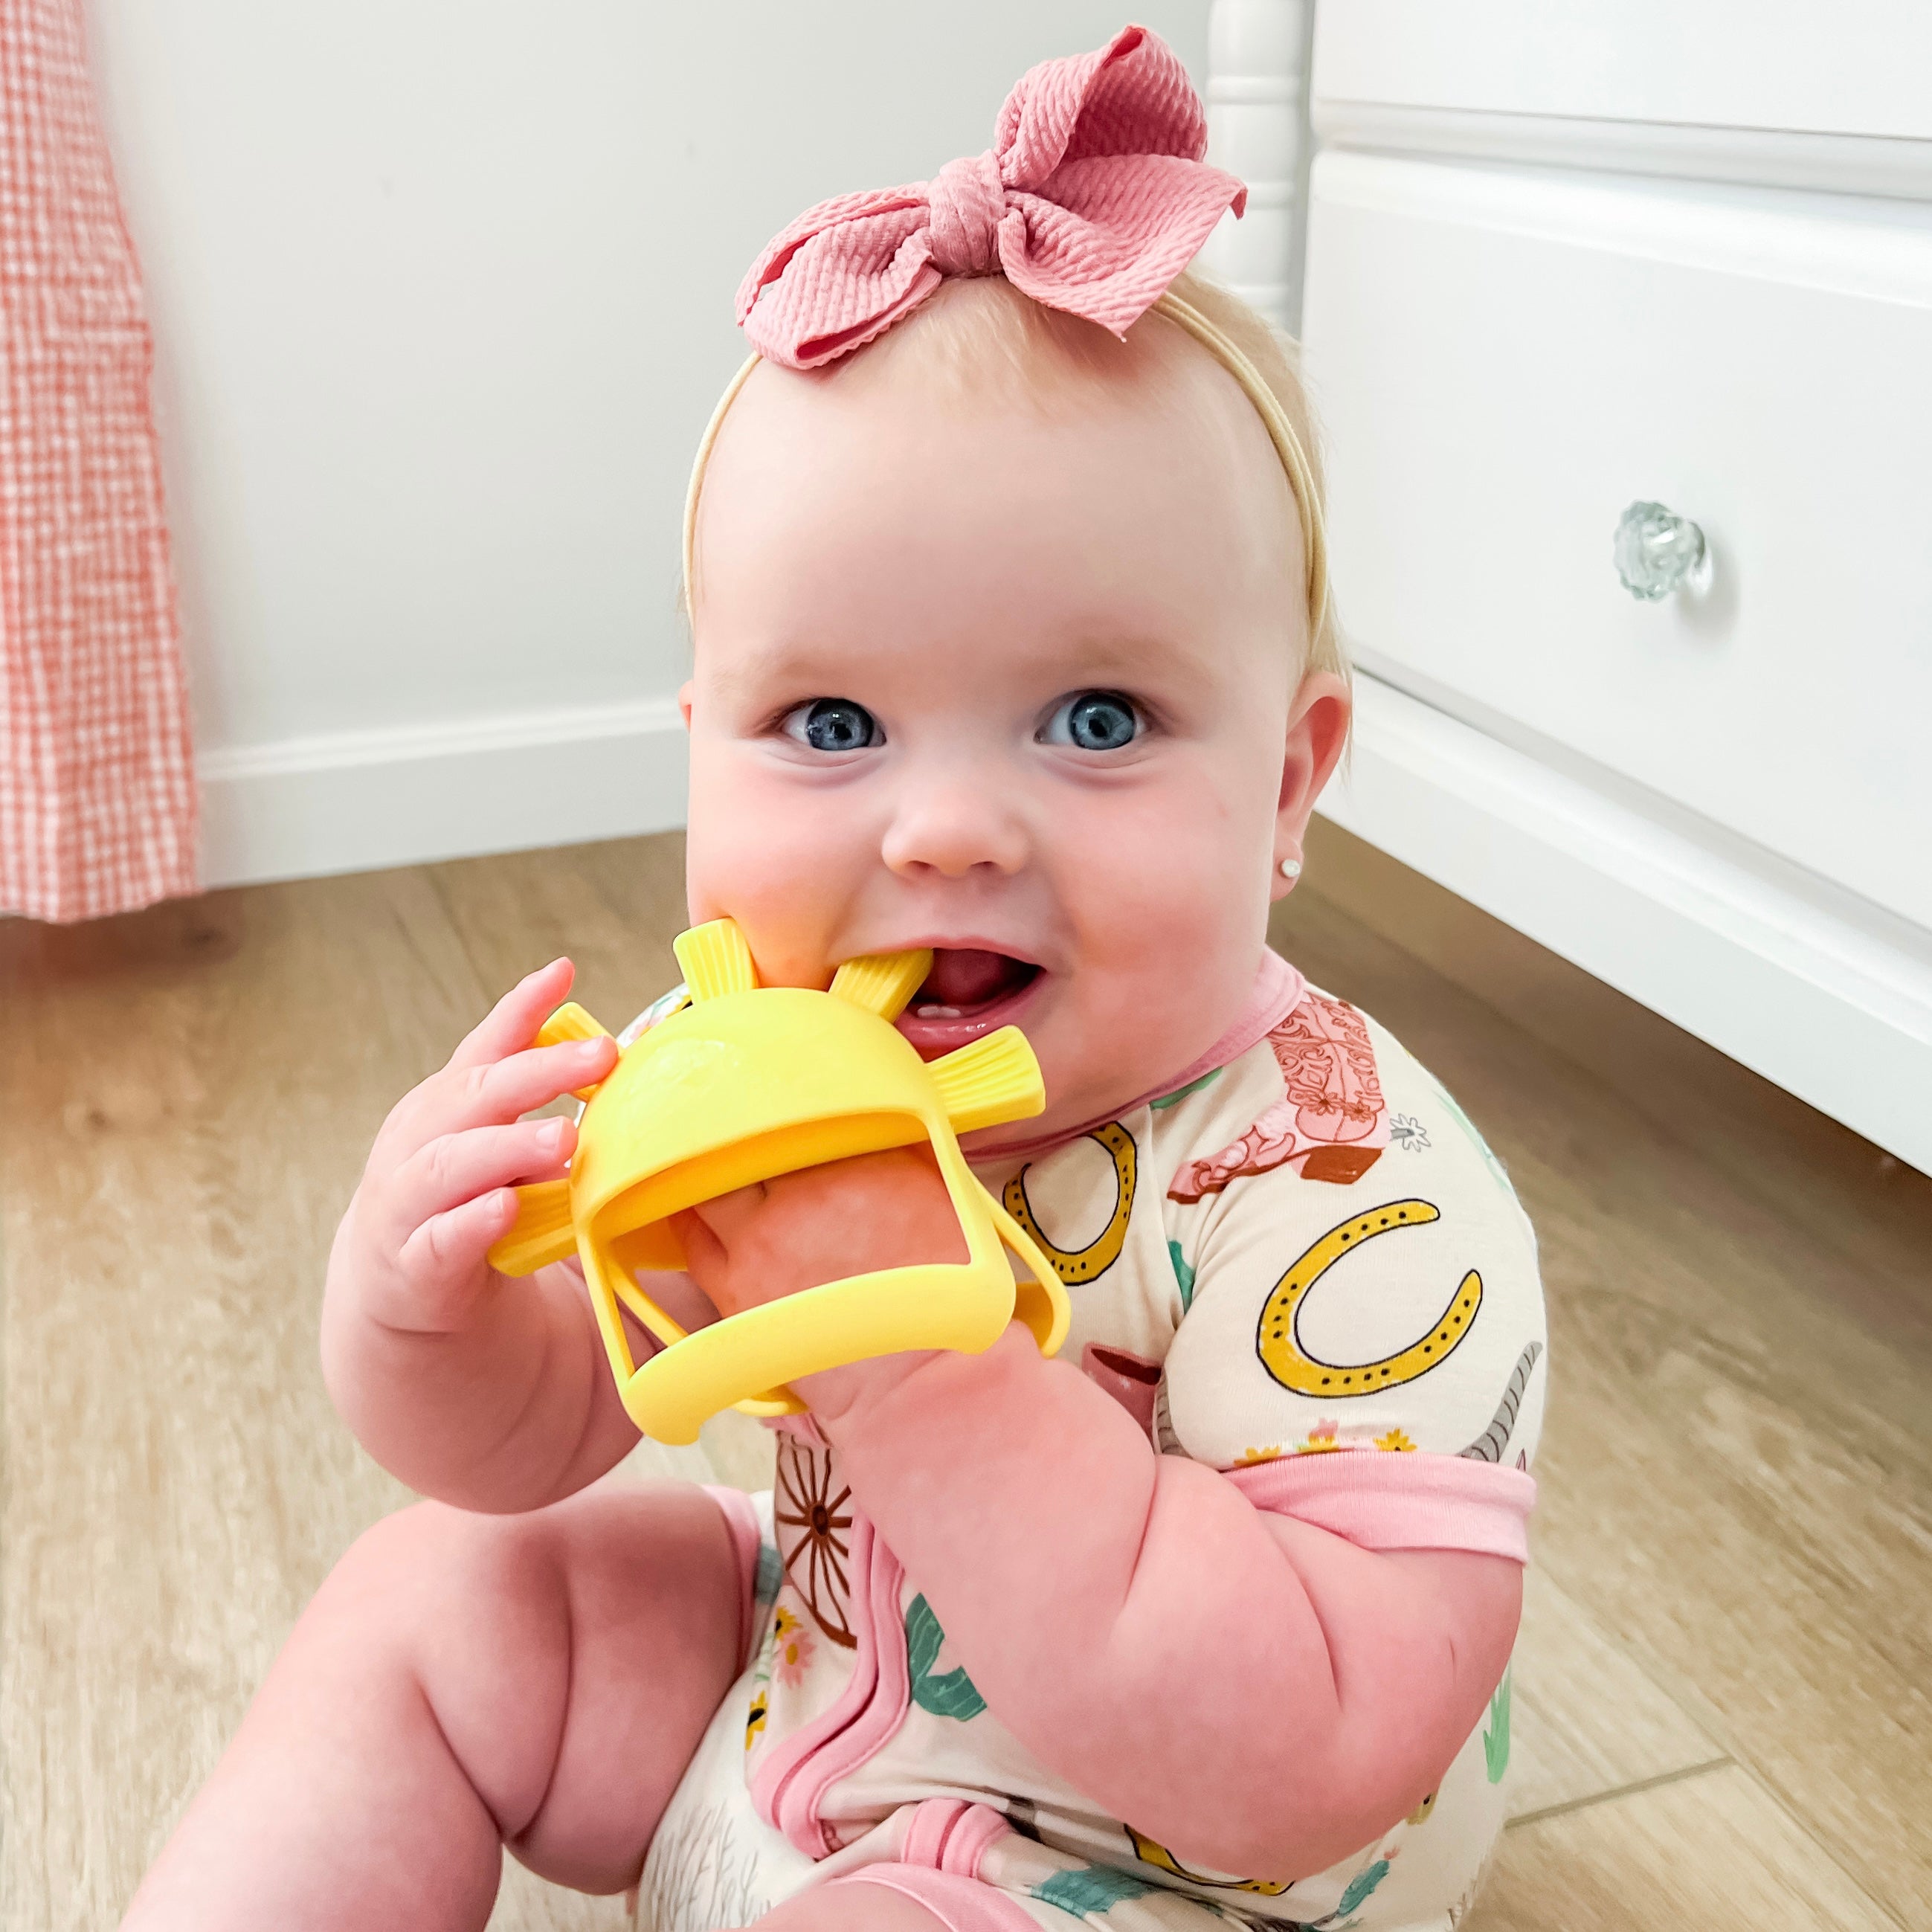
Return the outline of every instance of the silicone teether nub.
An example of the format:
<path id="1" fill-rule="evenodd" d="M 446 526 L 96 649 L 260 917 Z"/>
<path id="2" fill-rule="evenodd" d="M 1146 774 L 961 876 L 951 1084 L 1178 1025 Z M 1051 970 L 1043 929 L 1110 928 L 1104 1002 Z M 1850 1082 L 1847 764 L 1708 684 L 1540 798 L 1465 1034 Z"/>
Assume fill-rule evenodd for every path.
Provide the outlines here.
<path id="1" fill-rule="evenodd" d="M 575 1252 L 576 1243 L 568 1180 L 526 1185 L 518 1189 L 519 1211 L 512 1229 L 491 1246 L 488 1256 L 492 1265 L 503 1274 L 517 1276 L 528 1275 Z"/>
<path id="2" fill-rule="evenodd" d="M 736 922 L 728 919 L 713 921 L 686 931 L 674 942 L 674 949 L 693 1003 L 758 988 L 759 983 L 748 946 Z"/>
<path id="3" fill-rule="evenodd" d="M 898 1017 L 932 969 L 932 952 L 928 949 L 896 954 L 867 956 L 847 961 L 838 968 L 829 990 L 832 996 L 872 1012 L 890 1022 Z"/>
<path id="4" fill-rule="evenodd" d="M 1046 1091 L 1036 1058 L 1017 1028 L 1006 1028 L 967 1044 L 932 1064 L 929 1070 L 956 1135 L 1030 1117 L 1044 1109 Z"/>
<path id="5" fill-rule="evenodd" d="M 576 1245 L 568 1180 L 518 1186 L 519 1214 L 510 1232 L 491 1246 L 487 1258 L 498 1271 L 512 1276 L 526 1276 L 575 1252 Z M 608 1030 L 580 1004 L 567 1001 L 554 1010 L 539 1028 L 532 1046 L 544 1047 L 608 1036 Z M 574 1090 L 575 1097 L 588 1102 L 602 1082 Z"/>
<path id="6" fill-rule="evenodd" d="M 608 1030 L 576 1002 L 566 1002 L 553 1012 L 539 1030 L 533 1045 L 543 1047 L 607 1036 Z M 596 1082 L 573 1090 L 576 1098 L 586 1101 L 596 1090 Z"/>

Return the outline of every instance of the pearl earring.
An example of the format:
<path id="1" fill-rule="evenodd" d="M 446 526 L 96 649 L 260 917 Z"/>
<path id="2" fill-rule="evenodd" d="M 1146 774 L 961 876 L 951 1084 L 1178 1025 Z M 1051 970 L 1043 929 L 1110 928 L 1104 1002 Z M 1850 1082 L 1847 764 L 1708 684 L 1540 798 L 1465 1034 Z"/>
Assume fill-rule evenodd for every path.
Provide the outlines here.
<path id="1" fill-rule="evenodd" d="M 1280 862 L 1280 872 L 1284 878 L 1292 880 L 1298 878 L 1303 870 L 1302 861 L 1298 858 L 1289 857 L 1282 859 Z"/>

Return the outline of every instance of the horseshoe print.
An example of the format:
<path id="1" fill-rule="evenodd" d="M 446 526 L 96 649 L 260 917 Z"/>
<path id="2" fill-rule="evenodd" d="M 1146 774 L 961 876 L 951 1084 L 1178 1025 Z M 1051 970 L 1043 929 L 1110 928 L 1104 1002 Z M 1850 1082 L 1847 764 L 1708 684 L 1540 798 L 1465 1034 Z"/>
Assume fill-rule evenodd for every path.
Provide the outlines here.
<path id="1" fill-rule="evenodd" d="M 1448 1357 L 1466 1336 L 1481 1301 L 1484 1286 L 1478 1270 L 1467 1271 L 1443 1312 L 1421 1340 L 1380 1360 L 1353 1366 L 1328 1364 L 1307 1352 L 1298 1340 L 1298 1317 L 1308 1296 L 1326 1273 L 1348 1252 L 1383 1234 L 1436 1222 L 1440 1211 L 1426 1201 L 1407 1198 L 1374 1208 L 1328 1231 L 1291 1264 L 1263 1306 L 1256 1333 L 1256 1354 L 1273 1380 L 1299 1394 L 1330 1400 L 1366 1395 L 1417 1379 Z"/>
<path id="2" fill-rule="evenodd" d="M 1070 1286 L 1093 1281 L 1113 1264 L 1122 1252 L 1137 1186 L 1137 1150 L 1132 1136 L 1116 1121 L 1100 1128 L 1084 1137 L 1099 1144 L 1112 1157 L 1117 1184 L 1117 1202 L 1109 1222 L 1093 1242 L 1076 1251 L 1062 1250 L 1046 1238 L 1035 1219 L 1025 1192 L 1026 1167 L 1005 1186 L 1002 1202 L 1006 1210 L 1032 1238 L 1052 1263 L 1064 1285 Z"/>
<path id="3" fill-rule="evenodd" d="M 1138 1860 L 1198 1885 L 1268 1896 L 1278 1896 L 1290 1889 L 1294 1881 L 1279 1882 L 1208 1877 L 1182 1864 L 1163 1846 L 1130 1826 L 1126 1828 Z"/>

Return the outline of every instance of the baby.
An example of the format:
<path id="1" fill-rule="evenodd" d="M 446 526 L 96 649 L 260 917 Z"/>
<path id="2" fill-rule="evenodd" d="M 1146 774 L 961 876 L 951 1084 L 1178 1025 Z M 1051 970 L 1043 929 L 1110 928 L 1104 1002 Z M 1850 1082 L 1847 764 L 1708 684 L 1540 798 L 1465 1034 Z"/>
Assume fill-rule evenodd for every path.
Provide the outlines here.
<path id="1" fill-rule="evenodd" d="M 766 984 L 820 987 L 850 957 L 931 947 L 934 964 L 899 1030 L 929 1060 L 1009 1023 L 1022 1027 L 1044 1070 L 1046 1113 L 968 1138 L 974 1168 L 1053 1262 L 1072 1298 L 1071 1336 L 1054 1360 L 1016 1323 L 984 1354 L 895 1354 L 801 1379 L 807 1412 L 778 1424 L 776 1496 L 599 1483 L 633 1444 L 574 1263 L 508 1281 L 485 1258 L 515 1216 L 512 1185 L 564 1172 L 574 1126 L 523 1116 L 610 1071 L 610 1040 L 530 1046 L 572 977 L 562 960 L 526 979 L 385 1122 L 331 1257 L 322 1346 L 334 1398 L 370 1452 L 428 1498 L 363 1537 L 322 1586 L 134 1906 L 134 1928 L 482 1928 L 507 1846 L 536 1871 L 592 1893 L 640 1888 L 642 1928 L 830 1932 L 1454 1925 L 1501 1826 L 1513 1647 L 1546 1367 L 1533 1237 L 1504 1176 L 1456 1105 L 1387 1033 L 1266 950 L 1267 908 L 1294 884 L 1310 812 L 1346 742 L 1349 692 L 1330 615 L 1306 408 L 1286 347 L 1243 305 L 1184 272 L 1240 184 L 1204 164 L 1201 109 L 1172 52 L 1132 27 L 1100 52 L 1036 68 L 1006 104 L 994 150 L 920 186 L 825 203 L 773 243 L 740 296 L 757 358 L 722 407 L 698 465 L 688 527 L 691 916 L 737 921 Z M 964 1254 L 931 1158 L 902 1150 L 776 1179 L 682 1216 L 688 1275 L 651 1278 L 651 1294 L 693 1324 L 858 1271 Z"/>

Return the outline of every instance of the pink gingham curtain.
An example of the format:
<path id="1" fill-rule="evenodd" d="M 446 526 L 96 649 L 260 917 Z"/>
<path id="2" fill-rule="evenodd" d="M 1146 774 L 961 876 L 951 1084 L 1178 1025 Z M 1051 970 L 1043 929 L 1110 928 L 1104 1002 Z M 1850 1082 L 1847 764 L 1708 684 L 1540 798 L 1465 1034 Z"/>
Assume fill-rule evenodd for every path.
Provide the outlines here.
<path id="1" fill-rule="evenodd" d="M 152 353 L 135 255 L 119 207 L 106 146 L 87 76 L 80 0 L 0 0 L 0 909 L 63 922 L 126 910 L 194 889 L 195 804 L 185 691 L 149 394 Z"/>

